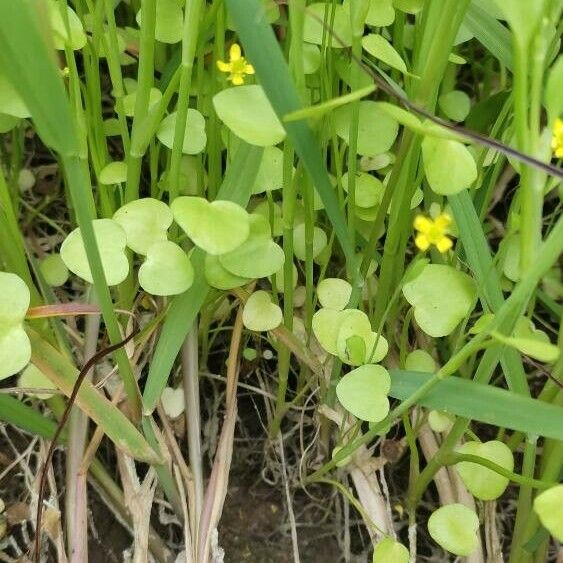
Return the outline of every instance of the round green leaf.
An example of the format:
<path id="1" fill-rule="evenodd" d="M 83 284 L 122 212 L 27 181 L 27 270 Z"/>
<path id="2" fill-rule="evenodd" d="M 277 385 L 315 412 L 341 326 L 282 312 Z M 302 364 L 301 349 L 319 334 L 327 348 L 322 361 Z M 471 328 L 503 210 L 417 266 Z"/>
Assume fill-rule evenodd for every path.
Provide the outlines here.
<path id="1" fill-rule="evenodd" d="M 442 548 L 454 554 L 462 556 L 470 555 L 476 549 L 478 540 L 477 533 L 479 526 L 479 520 L 474 511 L 461 504 L 453 503 L 439 508 L 433 512 L 428 521 L 428 529 L 431 536 Z"/>
<path id="2" fill-rule="evenodd" d="M 389 537 L 384 537 L 376 546 L 373 553 L 373 563 L 409 563 L 409 550 L 404 545 Z"/>
<path id="3" fill-rule="evenodd" d="M 273 276 L 275 283 L 276 291 L 279 293 L 284 293 L 285 286 L 284 277 L 284 267 L 277 272 Z M 292 263 L 292 287 L 294 290 L 297 286 L 298 280 L 298 274 L 297 267 Z"/>
<path id="4" fill-rule="evenodd" d="M 167 240 L 167 232 L 173 220 L 172 212 L 166 204 L 153 198 L 141 198 L 124 205 L 114 213 L 113 220 L 121 226 L 126 234 L 128 247 L 135 252 L 142 255 L 146 255 L 150 247 L 155 243 Z"/>
<path id="5" fill-rule="evenodd" d="M 63 18 L 60 8 L 61 4 L 55 0 L 48 0 L 47 5 L 48 12 L 53 33 L 53 42 L 56 50 L 64 50 L 67 42 L 71 49 L 76 50 L 83 48 L 86 44 L 87 39 L 81 22 L 74 10 L 68 6 L 66 8 L 67 13 L 66 18 Z M 66 19 L 68 19 L 68 28 L 70 31 L 70 40 L 67 31 Z"/>
<path id="6" fill-rule="evenodd" d="M 21 325 L 16 325 L 12 326 L 4 326 L 0 327 L 0 381 L 9 377 L 22 370 L 29 362 L 31 358 L 31 347 L 29 339 L 25 331 Z"/>
<path id="7" fill-rule="evenodd" d="M 255 291 L 248 299 L 244 306 L 243 313 L 243 323 L 246 328 L 250 330 L 260 332 L 273 330 L 281 324 L 283 319 L 282 311 L 278 305 L 272 303 L 270 295 L 265 291 Z"/>
<path id="8" fill-rule="evenodd" d="M 270 239 L 270 227 L 268 221 L 261 215 L 251 214 L 250 219 L 250 233 L 246 241 L 234 250 L 219 256 L 219 263 L 230 272 L 240 277 L 253 279 L 271 276 L 282 268 L 285 258 L 282 248 Z"/>
<path id="9" fill-rule="evenodd" d="M 116 285 L 122 282 L 127 276 L 129 269 L 129 263 L 125 253 L 126 241 L 126 233 L 120 225 L 111 219 L 97 219 L 92 222 L 96 240 L 99 249 L 102 265 L 108 286 Z M 60 251 L 61 258 L 70 271 L 88 282 L 93 283 L 92 276 L 79 227 L 68 235 L 62 244 Z"/>
<path id="10" fill-rule="evenodd" d="M 443 265 L 428 264 L 419 276 L 403 286 L 403 293 L 407 301 L 413 306 L 415 311 L 414 316 L 421 329 L 432 337 L 438 337 L 445 336 L 451 333 L 459 323 L 463 319 L 470 313 L 475 304 L 476 287 L 472 278 L 466 274 L 456 270 L 452 267 Z"/>
<path id="11" fill-rule="evenodd" d="M 338 355 L 336 342 L 340 323 L 342 316 L 340 311 L 324 308 L 319 310 L 313 315 L 312 324 L 312 328 L 315 336 L 324 350 L 333 355 Z"/>
<path id="12" fill-rule="evenodd" d="M 416 371 L 430 373 L 434 373 L 436 369 L 435 361 L 429 353 L 423 350 L 414 350 L 407 355 L 405 362 L 405 369 L 411 371 Z"/>
<path id="13" fill-rule="evenodd" d="M 368 101 L 361 101 L 359 104 L 359 115 L 357 145 L 357 150 L 358 154 L 371 156 L 381 154 L 386 152 L 390 149 L 394 142 L 398 133 L 398 122 L 386 112 L 381 109 L 378 102 Z M 348 104 L 337 109 L 334 114 L 336 132 L 345 142 L 349 144 L 349 134 L 352 108 Z"/>
<path id="14" fill-rule="evenodd" d="M 535 498 L 533 506 L 543 526 L 559 541 L 563 541 L 563 484 L 559 484 L 544 491 Z"/>
<path id="15" fill-rule="evenodd" d="M 124 110 L 125 115 L 129 117 L 133 117 L 135 112 L 136 96 L 137 92 L 136 90 L 128 94 L 123 98 L 123 102 Z M 155 105 L 159 103 L 162 97 L 162 92 L 157 88 L 151 87 L 149 95 L 149 111 Z"/>
<path id="16" fill-rule="evenodd" d="M 325 26 L 331 26 L 331 30 L 340 40 L 328 37 L 332 48 L 342 48 L 351 46 L 352 40 L 352 33 L 350 23 L 350 14 L 348 6 L 329 3 L 313 3 L 308 6 L 305 12 L 304 35 L 303 37 L 306 42 L 322 46 L 323 38 L 327 34 Z M 332 11 L 334 7 L 334 20 L 332 17 Z"/>
<path id="17" fill-rule="evenodd" d="M 327 309 L 333 309 L 339 311 L 345 308 L 350 298 L 352 290 L 352 286 L 345 280 L 337 278 L 325 278 L 317 285 L 317 294 L 320 304 Z"/>
<path id="18" fill-rule="evenodd" d="M 127 164 L 122 161 L 115 161 L 108 164 L 102 169 L 100 173 L 99 178 L 100 183 L 108 185 L 122 183 L 126 182 L 127 176 Z"/>
<path id="19" fill-rule="evenodd" d="M 261 161 L 252 190 L 253 194 L 257 194 L 282 188 L 283 182 L 283 152 L 278 148 L 273 146 L 269 146 L 264 148 Z"/>
<path id="20" fill-rule="evenodd" d="M 389 409 L 389 401 L 387 397 L 391 383 L 389 374 L 383 366 L 377 365 L 365 365 L 357 368 L 342 377 L 336 388 L 336 392 L 338 399 L 344 408 L 354 415 L 358 419 L 371 422 L 379 422 L 387 416 Z"/>
<path id="21" fill-rule="evenodd" d="M 304 261 L 306 258 L 306 241 L 305 224 L 301 223 L 294 228 L 293 233 L 293 237 L 294 253 L 297 258 Z M 325 232 L 320 227 L 313 227 L 312 248 L 312 258 L 316 258 L 323 250 L 327 244 L 327 237 Z"/>
<path id="22" fill-rule="evenodd" d="M 457 141 L 428 136 L 423 139 L 422 148 L 424 169 L 428 183 L 433 191 L 441 195 L 453 195 L 469 187 L 477 178 L 477 169 L 475 161 L 470 151 L 461 143 Z"/>
<path id="23" fill-rule="evenodd" d="M 400 55 L 388 41 L 380 35 L 371 33 L 362 38 L 362 46 L 369 54 L 385 63 L 389 66 L 398 70 L 403 73 L 407 73 L 407 69 L 405 63 Z"/>
<path id="24" fill-rule="evenodd" d="M 20 122 L 20 118 L 10 115 L 4 113 L 0 113 L 0 133 L 5 133 L 13 129 Z"/>
<path id="25" fill-rule="evenodd" d="M 484 500 L 492 500 L 497 498 L 502 495 L 508 485 L 509 480 L 490 469 L 478 464 L 469 462 L 461 462 L 456 464 L 456 468 L 467 489 L 477 498 Z M 459 453 L 475 455 L 491 461 L 501 466 L 509 471 L 513 471 L 514 465 L 513 455 L 510 449 L 504 443 L 494 440 L 483 443 L 473 441 L 467 442 L 457 449 Z"/>
<path id="26" fill-rule="evenodd" d="M 205 258 L 205 273 L 206 279 L 210 286 L 223 290 L 227 290 L 246 285 L 252 279 L 234 275 L 223 267 L 219 261 L 218 256 L 207 254 Z"/>
<path id="27" fill-rule="evenodd" d="M 59 287 L 65 284 L 69 276 L 69 272 L 59 253 L 55 253 L 47 256 L 40 262 L 39 266 L 42 274 L 48 284 L 53 287 Z"/>
<path id="28" fill-rule="evenodd" d="M 471 104 L 469 96 L 465 92 L 458 90 L 453 90 L 439 97 L 439 106 L 446 116 L 453 121 L 460 122 L 464 121 L 468 114 L 471 108 Z"/>
<path id="29" fill-rule="evenodd" d="M 373 175 L 362 172 L 356 173 L 355 186 L 355 205 L 364 209 L 373 207 L 379 204 L 383 196 L 384 187 L 381 181 Z M 348 173 L 345 173 L 342 177 L 342 185 L 346 192 L 348 192 L 349 187 Z"/>
<path id="30" fill-rule="evenodd" d="M 171 209 L 175 220 L 197 246 L 210 254 L 217 255 L 229 252 L 237 248 L 248 239 L 250 231 L 250 217 L 244 208 L 232 202 L 223 200 L 216 200 L 210 203 L 206 199 L 199 197 L 183 196 L 175 199 L 171 205 Z"/>
<path id="31" fill-rule="evenodd" d="M 404 12 L 411 14 L 416 14 L 421 11 L 424 5 L 424 0 L 393 0 L 393 3 L 396 8 Z"/>
<path id="32" fill-rule="evenodd" d="M 431 410 L 428 416 L 428 423 L 431 429 L 435 432 L 439 433 L 449 431 L 452 427 L 455 417 L 445 412 L 435 410 Z"/>
<path id="33" fill-rule="evenodd" d="M 176 0 L 156 0 L 156 19 L 155 38 L 162 43 L 174 44 L 182 40 L 183 24 L 183 17 L 182 4 Z M 136 20 L 139 26 L 141 26 L 141 10 L 136 15 Z"/>
<path id="34" fill-rule="evenodd" d="M 30 292 L 25 282 L 18 275 L 8 272 L 0 272 L 0 332 L 3 328 L 21 324 L 29 308 L 30 298 Z"/>
<path id="35" fill-rule="evenodd" d="M 366 24 L 373 27 L 385 27 L 391 25 L 395 19 L 395 11 L 393 5 L 392 0 L 370 0 L 366 20 Z"/>
<path id="36" fill-rule="evenodd" d="M 286 134 L 284 129 L 262 88 L 257 85 L 245 85 L 224 89 L 214 96 L 213 101 L 216 113 L 223 123 L 236 135 L 251 145 L 265 146 L 276 145 L 284 139 Z"/>
<path id="37" fill-rule="evenodd" d="M 319 47 L 316 45 L 307 43 L 303 43 L 302 47 L 303 53 L 303 70 L 305 75 L 314 74 L 320 67 L 322 58 Z"/>
<path id="38" fill-rule="evenodd" d="M 189 108 L 187 113 L 186 124 L 182 149 L 183 154 L 197 154 L 203 151 L 207 142 L 207 137 L 205 127 L 205 119 L 201 113 L 193 108 Z M 168 148 L 172 150 L 174 140 L 177 112 L 173 112 L 162 120 L 157 132 L 157 136 L 160 142 Z"/>
<path id="39" fill-rule="evenodd" d="M 138 276 L 140 286 L 151 295 L 165 296 L 181 294 L 191 287 L 194 277 L 194 271 L 189 257 L 181 247 L 170 241 L 155 242 L 148 250 L 145 260 L 139 269 Z"/>
<path id="40" fill-rule="evenodd" d="M 57 388 L 55 384 L 49 379 L 33 364 L 29 364 L 22 373 L 18 382 L 18 387 L 26 389 L 49 389 L 56 390 Z M 53 393 L 43 392 L 33 393 L 35 392 L 26 392 L 26 394 L 43 400 L 47 399 L 53 396 Z"/>

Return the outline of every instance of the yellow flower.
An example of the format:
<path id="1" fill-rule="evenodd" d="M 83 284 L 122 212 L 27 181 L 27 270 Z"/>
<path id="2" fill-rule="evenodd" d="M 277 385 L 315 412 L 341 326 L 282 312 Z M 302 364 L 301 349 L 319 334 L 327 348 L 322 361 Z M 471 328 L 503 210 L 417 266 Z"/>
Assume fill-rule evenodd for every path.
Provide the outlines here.
<path id="1" fill-rule="evenodd" d="M 447 236 L 448 228 L 452 221 L 449 215 L 442 213 L 435 218 L 434 220 L 419 214 L 415 219 L 413 225 L 418 233 L 415 238 L 415 244 L 420 250 L 425 251 L 432 245 L 435 245 L 440 252 L 443 253 L 449 250 L 453 244 L 452 240 Z"/>
<path id="2" fill-rule="evenodd" d="M 255 73 L 253 66 L 247 63 L 246 59 L 241 54 L 241 47 L 235 43 L 231 47 L 229 53 L 229 62 L 221 61 L 217 61 L 217 66 L 221 72 L 230 73 L 228 79 L 235 85 L 243 85 L 245 75 Z"/>
<path id="3" fill-rule="evenodd" d="M 556 158 L 563 158 L 563 120 L 558 118 L 557 118 L 555 122 L 553 130 L 552 145 L 553 152 Z"/>

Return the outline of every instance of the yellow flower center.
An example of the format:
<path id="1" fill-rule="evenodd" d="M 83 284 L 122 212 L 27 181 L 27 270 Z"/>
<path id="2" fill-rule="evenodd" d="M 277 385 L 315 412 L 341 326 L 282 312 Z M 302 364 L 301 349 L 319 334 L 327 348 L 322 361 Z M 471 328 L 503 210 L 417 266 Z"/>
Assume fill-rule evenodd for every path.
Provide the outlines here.
<path id="1" fill-rule="evenodd" d="M 552 142 L 552 146 L 553 152 L 556 158 L 563 158 L 563 120 L 558 118 L 554 124 Z"/>

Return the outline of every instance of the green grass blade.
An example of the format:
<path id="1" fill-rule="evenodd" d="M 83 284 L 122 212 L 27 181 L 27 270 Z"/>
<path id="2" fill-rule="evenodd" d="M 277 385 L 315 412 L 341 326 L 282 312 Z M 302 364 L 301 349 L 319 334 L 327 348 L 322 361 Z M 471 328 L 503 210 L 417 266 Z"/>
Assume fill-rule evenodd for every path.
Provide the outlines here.
<path id="1" fill-rule="evenodd" d="M 203 274 L 205 253 L 197 248 L 192 255 L 192 261 L 195 271 L 199 272 L 189 290 L 173 299 L 161 332 L 157 346 L 152 360 L 143 394 L 143 409 L 145 414 L 150 414 L 154 409 L 166 384 L 174 362 L 184 340 L 203 304 L 210 288 Z M 218 194 L 218 199 L 230 200 L 242 206 L 246 206 L 250 197 L 253 184 L 261 161 L 262 149 L 242 142 L 229 168 Z"/>
<path id="2" fill-rule="evenodd" d="M 483 46 L 505 66 L 512 71 L 512 45 L 510 33 L 500 22 L 474 3 L 471 3 L 467 11 L 464 22 L 464 26 L 472 33 Z"/>
<path id="3" fill-rule="evenodd" d="M 76 398 L 76 403 L 81 410 L 94 421 L 115 444 L 120 449 L 136 459 L 150 463 L 158 463 L 162 461 L 139 432 L 125 415 L 92 385 L 91 381 L 85 380 L 82 384 Z M 57 350 L 45 341 L 32 329 L 27 330 L 32 346 L 32 362 L 60 389 L 68 396 L 71 394 L 78 375 L 76 368 Z"/>
<path id="4" fill-rule="evenodd" d="M 279 44 L 270 25 L 266 21 L 261 3 L 257 0 L 225 0 L 249 59 L 252 63 L 263 88 L 280 120 L 287 114 L 303 109 L 303 104 L 291 78 L 288 66 L 284 58 Z M 325 207 L 326 212 L 348 262 L 348 271 L 355 272 L 356 257 L 344 215 L 338 204 L 337 198 L 331 185 L 320 149 L 311 129 L 305 121 L 284 123 L 288 138 L 303 162 L 315 185 Z"/>
<path id="5" fill-rule="evenodd" d="M 504 299 L 500 283 L 481 224 L 468 191 L 465 190 L 448 198 L 453 211 L 465 252 L 470 266 L 476 279 L 482 298 L 483 305 L 495 312 L 503 305 Z M 499 356 L 508 385 L 511 390 L 524 395 L 529 395 L 529 388 L 520 355 L 517 350 L 507 347 L 499 348 Z"/>
<path id="6" fill-rule="evenodd" d="M 493 425 L 540 436 L 563 440 L 563 408 L 492 386 L 479 384 L 472 381 L 455 377 L 445 379 L 420 399 L 419 404 L 425 407 L 448 412 L 466 418 Z M 392 383 L 390 396 L 402 400 L 408 399 L 419 388 L 432 378 L 432 374 L 399 370 L 391 370 Z"/>
<path id="7" fill-rule="evenodd" d="M 48 439 L 54 435 L 57 425 L 55 421 L 46 417 L 38 411 L 28 406 L 11 396 L 4 394 L 0 394 L 0 420 L 17 427 L 32 434 Z M 64 439 L 64 432 L 61 438 Z"/>

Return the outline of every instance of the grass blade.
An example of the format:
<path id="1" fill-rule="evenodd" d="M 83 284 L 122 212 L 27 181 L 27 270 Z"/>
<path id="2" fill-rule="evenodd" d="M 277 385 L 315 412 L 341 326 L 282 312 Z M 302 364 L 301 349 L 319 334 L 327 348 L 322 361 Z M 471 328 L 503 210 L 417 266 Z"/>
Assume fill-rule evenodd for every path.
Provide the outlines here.
<path id="1" fill-rule="evenodd" d="M 4 394 L 0 394 L 0 420 L 20 428 L 32 434 L 48 439 L 54 435 L 56 428 L 56 422 L 51 419 L 46 417 L 38 411 L 28 406 L 11 396 Z M 64 440 L 65 435 L 63 431 L 62 436 Z"/>
<path id="2" fill-rule="evenodd" d="M 425 407 L 448 412 L 466 418 L 501 427 L 556 439 L 563 440 L 563 408 L 492 386 L 479 384 L 472 381 L 455 377 L 445 379 L 420 399 L 419 404 Z M 408 399 L 419 388 L 432 378 L 432 374 L 399 370 L 390 370 L 392 382 L 390 396 L 402 400 Z"/>

